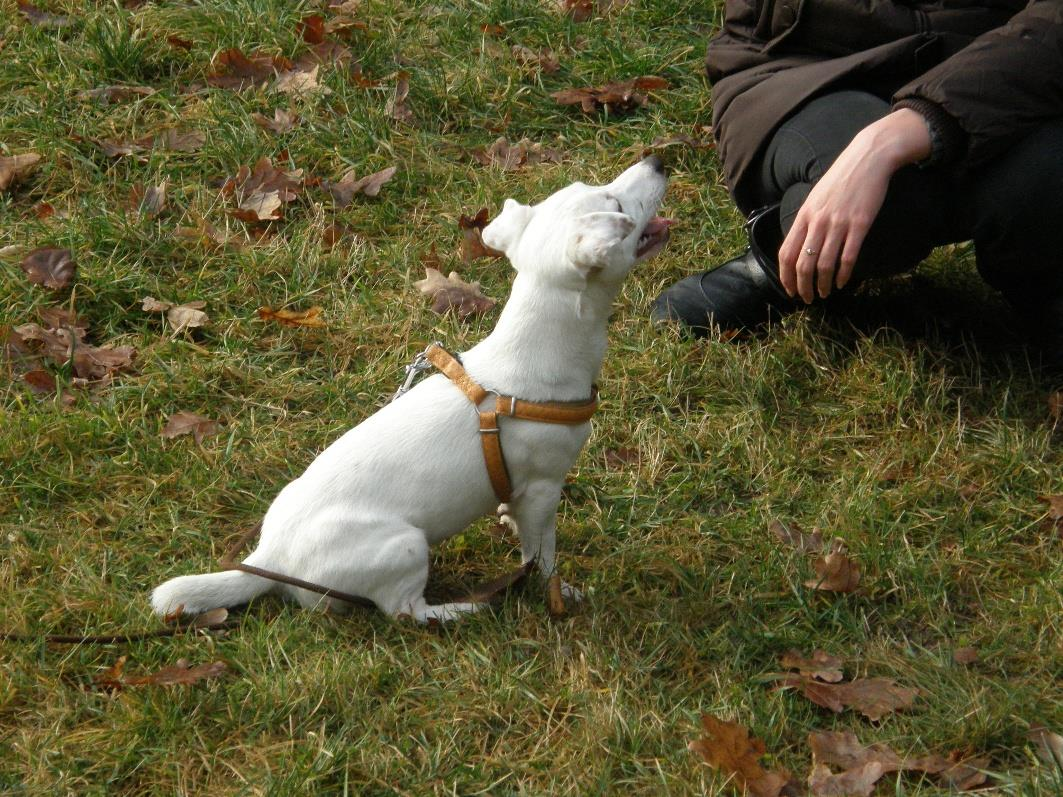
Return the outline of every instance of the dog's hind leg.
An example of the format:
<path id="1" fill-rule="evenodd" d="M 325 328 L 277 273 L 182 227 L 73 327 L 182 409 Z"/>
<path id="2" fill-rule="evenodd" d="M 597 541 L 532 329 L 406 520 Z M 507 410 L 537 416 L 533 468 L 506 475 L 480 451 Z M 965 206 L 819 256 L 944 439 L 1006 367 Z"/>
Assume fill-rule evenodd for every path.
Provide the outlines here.
<path id="1" fill-rule="evenodd" d="M 366 594 L 384 611 L 396 618 L 408 616 L 422 624 L 433 620 L 445 622 L 482 609 L 483 603 L 459 602 L 429 605 L 423 596 L 429 573 L 429 547 L 425 533 L 419 529 L 411 528 L 390 535 L 386 543 L 366 562 L 367 568 L 366 578 L 372 582 Z"/>
<path id="2" fill-rule="evenodd" d="M 541 480 L 530 483 L 519 497 L 515 498 L 510 505 L 511 513 L 518 528 L 524 564 L 534 559 L 544 581 L 553 576 L 556 570 L 556 514 L 561 495 L 561 484 L 553 480 Z M 579 590 L 562 581 L 562 594 L 567 598 L 578 601 L 583 598 Z"/>

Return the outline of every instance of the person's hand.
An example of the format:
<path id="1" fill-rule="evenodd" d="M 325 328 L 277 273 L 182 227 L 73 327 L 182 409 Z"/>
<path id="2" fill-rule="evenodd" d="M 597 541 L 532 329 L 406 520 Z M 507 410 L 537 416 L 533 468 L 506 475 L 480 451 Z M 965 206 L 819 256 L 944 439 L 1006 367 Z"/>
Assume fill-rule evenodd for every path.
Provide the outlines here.
<path id="1" fill-rule="evenodd" d="M 922 116 L 913 110 L 904 108 L 893 112 L 861 131 L 814 186 L 799 211 L 789 232 L 779 249 L 779 275 L 783 286 L 791 297 L 798 295 L 807 303 L 811 303 L 817 292 L 820 298 L 826 298 L 835 284 L 840 290 L 848 281 L 867 233 L 882 206 L 892 175 L 903 166 L 917 162 L 930 154 L 931 143 L 928 128 Z"/>

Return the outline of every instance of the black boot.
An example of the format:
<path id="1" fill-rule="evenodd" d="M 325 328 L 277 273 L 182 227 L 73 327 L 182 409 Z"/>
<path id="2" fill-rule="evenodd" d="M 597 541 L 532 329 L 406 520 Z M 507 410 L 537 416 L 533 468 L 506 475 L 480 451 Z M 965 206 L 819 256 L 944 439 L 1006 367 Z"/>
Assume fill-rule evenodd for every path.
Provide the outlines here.
<path id="1" fill-rule="evenodd" d="M 798 307 L 797 303 L 786 294 L 778 278 L 776 256 L 782 238 L 779 220 L 779 205 L 774 205 L 754 212 L 746 224 L 750 244 L 745 253 L 713 270 L 690 276 L 669 287 L 657 299 L 651 311 L 653 323 L 679 322 L 691 335 L 703 336 L 714 326 L 724 330 L 750 329 L 780 318 Z"/>

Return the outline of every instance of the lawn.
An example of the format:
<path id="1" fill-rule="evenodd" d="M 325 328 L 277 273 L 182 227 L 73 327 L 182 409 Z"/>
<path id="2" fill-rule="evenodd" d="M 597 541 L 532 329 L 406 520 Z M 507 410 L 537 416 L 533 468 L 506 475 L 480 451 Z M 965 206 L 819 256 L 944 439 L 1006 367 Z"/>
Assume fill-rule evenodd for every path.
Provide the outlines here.
<path id="1" fill-rule="evenodd" d="M 666 284 L 742 249 L 741 218 L 729 203 L 713 149 L 676 143 L 663 148 L 674 174 L 664 210 L 677 221 L 668 250 L 630 276 L 616 305 L 594 434 L 571 475 L 558 518 L 562 574 L 588 597 L 565 617 L 551 618 L 538 586 L 505 596 L 498 607 L 447 627 L 420 627 L 361 610 L 340 618 L 264 600 L 235 615 L 231 629 L 113 645 L 0 641 L 0 792 L 19 794 L 728 794 L 733 787 L 689 750 L 705 713 L 742 724 L 766 744 L 765 766 L 808 777 L 810 731 L 847 730 L 908 755 L 979 757 L 996 794 L 1058 795 L 1063 774 L 1040 762 L 1026 735 L 1037 724 L 1063 732 L 1063 521 L 1052 523 L 1044 497 L 1063 493 L 1059 422 L 1005 306 L 976 280 L 969 246 L 940 251 L 919 273 L 866 289 L 835 309 L 796 315 L 758 337 L 691 342 L 648 325 L 649 304 Z M 351 2 L 344 13 L 284 0 L 119 4 L 49 0 L 43 20 L 0 0 L 0 157 L 39 153 L 37 167 L 0 194 L 0 325 L 41 323 L 41 311 L 75 307 L 90 344 L 133 347 L 135 358 L 108 377 L 60 357 L 27 361 L 9 335 L 0 396 L 0 632 L 96 634 L 159 628 L 146 600 L 151 587 L 175 575 L 205 571 L 325 445 L 388 399 L 410 358 L 435 339 L 462 351 L 490 331 L 498 309 L 467 318 L 435 313 L 414 285 L 434 263 L 504 301 L 512 275 L 503 260 L 461 258 L 459 216 L 498 211 L 507 196 L 531 202 L 574 180 L 607 181 L 658 139 L 710 140 L 710 97 L 700 60 L 720 13 L 714 2 L 636 0 L 579 23 L 549 0 Z M 843 659 L 846 678 L 884 677 L 921 691 L 911 706 L 875 720 L 819 707 L 771 677 L 788 649 L 823 649 Z M 517 544 L 484 521 L 435 551 L 430 596 L 453 596 L 518 564 Z M 333 24 L 334 47 L 301 87 L 253 76 L 242 90 L 208 78 L 227 49 L 299 60 L 321 31 L 298 23 L 316 11 Z M 774 520 L 843 539 L 863 578 L 852 594 L 815 590 L 812 559 L 781 543 L 768 527 Z M 224 181 L 265 157 L 303 184 L 273 223 L 242 221 Z M 550 93 L 645 75 L 669 81 L 628 115 L 558 105 Z M 103 689 L 95 680 L 123 655 L 127 674 L 224 660 L 225 675 L 191 685 Z M 69 248 L 78 270 L 65 288 L 31 283 L 19 262 L 36 247 Z M 560 157 L 507 170 L 475 157 L 500 137 L 556 150 Z M 326 183 L 397 167 L 377 195 L 337 201 Z M 175 328 L 163 311 L 141 309 L 144 296 L 178 305 L 204 301 L 205 324 Z M 215 435 L 162 437 L 168 417 L 190 411 L 219 422 Z M 938 794 L 934 778 L 894 773 L 882 778 L 879 794 Z M 261 307 L 321 310 L 324 327 L 288 326 L 258 317 Z M 281 108 L 299 115 L 295 127 L 275 133 L 254 121 Z M 158 213 L 129 195 L 166 183 L 166 207 Z M 154 88 L 110 100 L 81 93 L 110 85 Z M 46 370 L 57 389 L 27 383 L 27 370 Z M 557 57 L 542 66 L 514 45 Z M 959 648 L 975 648 L 976 662 L 954 661 Z"/>

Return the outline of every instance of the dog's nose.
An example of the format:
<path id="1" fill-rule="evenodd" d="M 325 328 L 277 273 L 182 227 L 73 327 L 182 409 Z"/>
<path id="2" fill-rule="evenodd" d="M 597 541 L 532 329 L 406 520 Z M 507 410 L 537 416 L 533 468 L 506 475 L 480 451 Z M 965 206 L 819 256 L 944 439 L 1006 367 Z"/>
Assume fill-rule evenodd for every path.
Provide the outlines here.
<path id="1" fill-rule="evenodd" d="M 649 166 L 655 171 L 664 176 L 667 172 L 665 164 L 659 156 L 654 154 L 644 158 L 643 162 Z"/>

